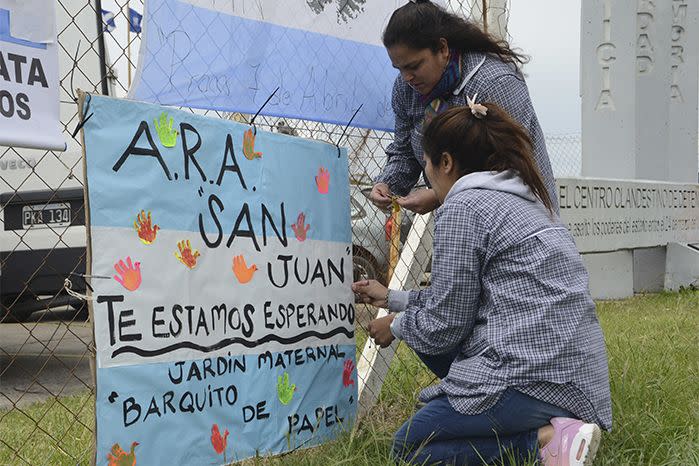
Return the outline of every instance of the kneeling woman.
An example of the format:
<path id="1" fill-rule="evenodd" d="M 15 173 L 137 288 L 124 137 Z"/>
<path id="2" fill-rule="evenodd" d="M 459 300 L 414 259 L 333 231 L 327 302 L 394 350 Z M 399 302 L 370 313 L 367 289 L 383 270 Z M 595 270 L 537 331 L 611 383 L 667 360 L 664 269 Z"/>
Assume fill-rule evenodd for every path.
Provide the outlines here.
<path id="1" fill-rule="evenodd" d="M 376 281 L 358 281 L 352 286 L 361 301 L 390 309 L 391 315 L 370 322 L 370 335 L 384 348 L 395 338 L 404 340 L 442 381 L 422 391 L 420 398 L 428 403 L 401 427 L 393 440 L 396 459 L 418 463 L 483 464 L 513 455 L 517 462 L 539 458 L 546 465 L 590 465 L 600 442 L 600 427 L 611 429 L 611 404 L 605 343 L 588 288 L 588 276 L 570 233 L 553 212 L 545 185 L 533 159 L 531 142 L 525 130 L 497 105 L 469 103 L 468 107 L 453 108 L 434 118 L 425 130 L 423 141 L 427 176 L 442 206 L 436 211 L 431 284 L 427 289 L 410 291 L 388 290 Z"/>

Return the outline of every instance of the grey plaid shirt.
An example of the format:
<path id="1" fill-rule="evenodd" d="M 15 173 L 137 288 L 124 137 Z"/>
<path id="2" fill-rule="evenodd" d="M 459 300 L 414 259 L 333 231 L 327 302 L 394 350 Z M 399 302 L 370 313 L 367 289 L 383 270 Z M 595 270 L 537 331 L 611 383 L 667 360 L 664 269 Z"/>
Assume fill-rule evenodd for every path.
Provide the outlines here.
<path id="1" fill-rule="evenodd" d="M 543 133 L 531 102 L 526 84 L 522 76 L 512 65 L 504 63 L 496 57 L 487 54 L 484 62 L 458 95 L 451 95 L 448 101 L 450 107 L 466 105 L 466 96 L 471 97 L 477 93 L 477 102 L 491 101 L 500 105 L 529 132 L 533 145 L 535 159 L 555 209 L 559 210 L 553 174 L 545 144 Z M 381 174 L 375 181 L 388 184 L 392 192 L 405 196 L 416 183 L 424 167 L 422 144 L 422 125 L 426 106 L 419 101 L 420 94 L 409 86 L 399 74 L 395 81 L 392 93 L 392 105 L 395 116 L 395 127 L 394 140 L 386 150 L 388 160 Z M 484 53 L 465 53 L 462 59 L 466 75 L 484 59 Z"/>
<path id="2" fill-rule="evenodd" d="M 431 285 L 423 290 L 409 292 L 408 303 L 398 322 L 398 333 L 411 348 L 425 354 L 443 354 L 460 347 L 460 352 L 446 377 L 437 385 L 424 390 L 420 397 L 426 401 L 440 395 L 447 395 L 453 407 L 464 414 L 478 414 L 493 406 L 506 388 L 513 387 L 526 394 L 568 410 L 587 422 L 594 422 L 607 429 L 611 429 L 611 401 L 604 339 L 588 289 L 588 276 L 572 238 L 563 224 L 552 219 L 542 204 L 507 192 L 485 189 L 465 189 L 448 195 L 444 204 L 436 211 L 434 248 Z"/>

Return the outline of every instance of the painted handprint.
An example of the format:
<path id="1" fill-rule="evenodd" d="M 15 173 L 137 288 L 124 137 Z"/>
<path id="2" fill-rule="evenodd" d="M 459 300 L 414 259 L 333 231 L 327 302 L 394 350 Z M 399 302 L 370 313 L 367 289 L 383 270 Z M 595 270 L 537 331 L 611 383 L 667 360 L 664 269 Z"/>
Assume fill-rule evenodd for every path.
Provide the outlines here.
<path id="1" fill-rule="evenodd" d="M 215 452 L 219 455 L 223 454 L 224 462 L 226 464 L 226 457 L 227 439 L 229 435 L 228 429 L 225 429 L 224 435 L 221 435 L 219 428 L 217 424 L 213 424 L 211 431 L 211 442 Z"/>
<path id="2" fill-rule="evenodd" d="M 242 255 L 234 256 L 232 269 L 239 283 L 243 284 L 247 283 L 252 280 L 254 273 L 258 270 L 256 265 L 254 263 L 249 267 L 247 266 L 244 258 Z"/>
<path id="3" fill-rule="evenodd" d="M 318 174 L 315 179 L 319 193 L 323 194 L 327 194 L 329 189 L 329 178 L 330 178 L 328 170 L 321 166 L 318 171 Z"/>
<path id="4" fill-rule="evenodd" d="M 174 120 L 171 116 L 168 121 L 168 115 L 165 111 L 160 114 L 159 120 L 155 119 L 153 120 L 155 125 L 156 131 L 162 145 L 169 148 L 175 146 L 177 141 L 178 131 L 172 128 Z"/>
<path id="5" fill-rule="evenodd" d="M 344 363 L 343 373 L 342 375 L 343 387 L 347 387 L 350 385 L 354 385 L 354 381 L 351 377 L 355 367 L 353 362 L 351 359 L 347 359 Z"/>
<path id="6" fill-rule="evenodd" d="M 245 157 L 250 160 L 254 160 L 256 158 L 261 158 L 263 153 L 259 152 L 255 152 L 254 148 L 255 140 L 255 135 L 252 130 L 253 129 L 249 129 L 244 132 L 243 145 L 243 152 Z"/>
<path id="7" fill-rule="evenodd" d="M 278 397 L 281 403 L 285 405 L 290 403 L 296 390 L 296 384 L 289 384 L 289 377 L 288 373 L 284 372 L 283 377 L 278 375 L 277 389 Z"/>
<path id="8" fill-rule="evenodd" d="M 140 268 L 140 262 L 132 263 L 130 256 L 126 258 L 126 264 L 123 259 L 113 265 L 118 275 L 114 275 L 114 279 L 118 282 L 125 288 L 130 291 L 134 291 L 139 288 L 142 280 Z"/>
<path id="9" fill-rule="evenodd" d="M 196 266 L 197 260 L 200 255 L 199 250 L 192 250 L 191 244 L 189 240 L 183 240 L 178 243 L 178 248 L 179 252 L 174 253 L 175 257 L 182 263 L 190 269 L 192 269 Z"/>
<path id="10" fill-rule="evenodd" d="M 134 227 L 140 239 L 144 244 L 149 245 L 155 241 L 157 235 L 157 231 L 161 228 L 157 225 L 152 225 L 151 211 L 149 211 L 147 215 L 143 209 L 137 216 L 137 219 L 134 223 Z"/>
<path id="11" fill-rule="evenodd" d="M 302 211 L 297 218 L 297 222 L 291 225 L 294 232 L 298 241 L 302 242 L 305 241 L 307 233 L 310 228 L 310 224 L 305 224 L 305 215 Z"/>

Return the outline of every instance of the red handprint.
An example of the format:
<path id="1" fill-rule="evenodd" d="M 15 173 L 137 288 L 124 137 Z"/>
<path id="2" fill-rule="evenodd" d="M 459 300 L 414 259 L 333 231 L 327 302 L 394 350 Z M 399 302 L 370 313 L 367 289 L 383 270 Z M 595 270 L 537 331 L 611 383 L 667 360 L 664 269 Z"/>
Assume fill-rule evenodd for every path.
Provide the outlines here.
<path id="1" fill-rule="evenodd" d="M 118 274 L 112 277 L 125 288 L 130 291 L 134 291 L 139 288 L 142 280 L 140 268 L 140 262 L 136 262 L 132 264 L 131 258 L 127 256 L 126 263 L 122 260 L 121 260 L 113 265 Z"/>
<path id="2" fill-rule="evenodd" d="M 298 216 L 297 223 L 292 224 L 292 229 L 294 232 L 298 241 L 302 242 L 305 241 L 307 233 L 311 226 L 305 223 L 305 215 L 302 211 Z"/>
<path id="3" fill-rule="evenodd" d="M 223 437 L 220 432 L 219 428 L 217 424 L 213 424 L 211 431 L 211 442 L 213 447 L 215 451 L 218 455 L 223 454 L 224 458 L 224 463 L 226 463 L 226 455 L 227 439 L 229 435 L 228 429 L 226 429 Z"/>
<path id="4" fill-rule="evenodd" d="M 177 251 L 174 253 L 176 258 L 182 263 L 190 269 L 193 269 L 196 265 L 197 259 L 200 255 L 199 250 L 192 249 L 191 244 L 189 240 L 183 240 L 178 243 L 179 255 Z"/>
<path id="5" fill-rule="evenodd" d="M 146 216 L 145 210 L 141 210 L 140 214 L 137 215 L 137 221 L 134 222 L 134 227 L 136 230 L 140 239 L 144 244 L 148 245 L 154 242 L 156 238 L 157 232 L 160 227 L 157 225 L 152 225 L 151 213 L 150 210 Z"/>
<path id="6" fill-rule="evenodd" d="M 344 387 L 348 387 L 350 385 L 354 385 L 354 381 L 351 377 L 353 371 L 355 367 L 353 362 L 351 359 L 347 359 L 344 363 L 343 373 L 342 378 Z"/>
<path id="7" fill-rule="evenodd" d="M 315 179 L 319 193 L 323 194 L 327 194 L 329 189 L 329 178 L 330 178 L 328 170 L 321 166 L 318 171 L 318 174 Z"/>

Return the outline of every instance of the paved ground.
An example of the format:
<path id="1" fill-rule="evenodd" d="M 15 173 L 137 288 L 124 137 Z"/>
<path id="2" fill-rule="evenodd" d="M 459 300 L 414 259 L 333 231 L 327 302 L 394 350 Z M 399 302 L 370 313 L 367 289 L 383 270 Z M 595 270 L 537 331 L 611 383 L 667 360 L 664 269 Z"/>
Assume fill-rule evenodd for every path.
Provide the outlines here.
<path id="1" fill-rule="evenodd" d="M 51 396 L 64 396 L 87 390 L 92 386 L 90 367 L 92 332 L 91 325 L 83 319 L 70 320 L 75 318 L 75 311 L 57 311 L 52 315 L 33 314 L 33 321 L 22 324 L 0 323 L 0 410 L 42 401 Z"/>

